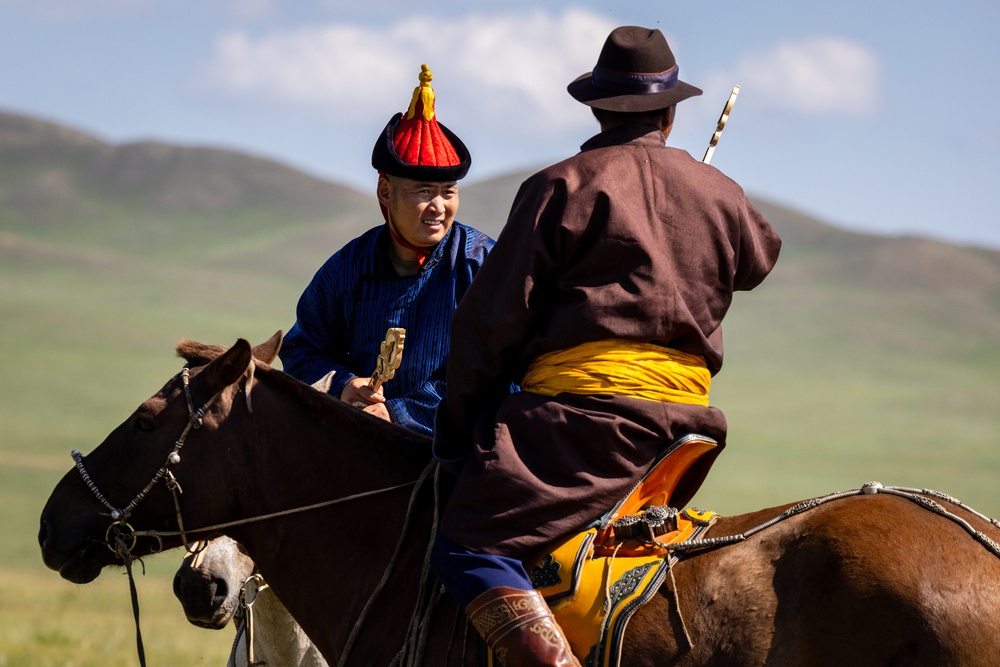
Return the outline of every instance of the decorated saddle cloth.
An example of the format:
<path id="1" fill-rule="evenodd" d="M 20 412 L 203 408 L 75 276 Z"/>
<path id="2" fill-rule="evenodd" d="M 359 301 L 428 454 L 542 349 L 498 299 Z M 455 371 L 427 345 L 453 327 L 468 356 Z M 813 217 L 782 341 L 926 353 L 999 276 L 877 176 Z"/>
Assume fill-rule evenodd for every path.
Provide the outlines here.
<path id="1" fill-rule="evenodd" d="M 547 555 L 525 565 L 535 588 L 542 592 L 565 633 L 574 653 L 586 667 L 619 667 L 626 625 L 637 610 L 656 593 L 677 558 L 670 550 L 670 544 L 701 538 L 717 517 L 713 512 L 689 508 L 682 511 L 669 507 L 670 494 L 689 467 L 703 455 L 718 446 L 716 441 L 704 436 L 688 435 L 672 443 L 634 489 L 603 517 L 599 524 L 554 545 Z M 496 664 L 488 651 L 485 663 L 491 667 Z"/>

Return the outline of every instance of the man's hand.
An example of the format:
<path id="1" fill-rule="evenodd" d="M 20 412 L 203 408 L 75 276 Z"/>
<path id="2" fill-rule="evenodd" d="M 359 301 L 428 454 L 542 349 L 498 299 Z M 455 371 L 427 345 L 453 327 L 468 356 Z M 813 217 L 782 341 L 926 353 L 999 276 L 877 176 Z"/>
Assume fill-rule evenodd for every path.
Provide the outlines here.
<path id="1" fill-rule="evenodd" d="M 341 394 L 340 400 L 351 405 L 390 422 L 391 417 L 385 404 L 385 399 L 381 386 L 377 391 L 373 391 L 368 387 L 370 378 L 356 377 L 346 384 Z"/>
<path id="2" fill-rule="evenodd" d="M 391 416 L 385 404 L 386 403 L 375 403 L 363 408 L 363 411 L 390 422 L 392 421 Z"/>

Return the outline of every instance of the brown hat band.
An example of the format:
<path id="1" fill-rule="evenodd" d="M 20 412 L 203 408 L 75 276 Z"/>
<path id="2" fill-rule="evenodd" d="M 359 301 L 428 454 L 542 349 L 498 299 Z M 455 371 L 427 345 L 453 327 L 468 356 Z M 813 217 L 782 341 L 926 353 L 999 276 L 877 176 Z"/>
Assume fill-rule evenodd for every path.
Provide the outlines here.
<path id="1" fill-rule="evenodd" d="M 616 93 L 637 95 L 659 93 L 673 88 L 677 85 L 679 68 L 675 65 L 669 69 L 658 73 L 633 73 L 614 70 L 598 66 L 593 69 L 590 82 L 596 87 Z"/>

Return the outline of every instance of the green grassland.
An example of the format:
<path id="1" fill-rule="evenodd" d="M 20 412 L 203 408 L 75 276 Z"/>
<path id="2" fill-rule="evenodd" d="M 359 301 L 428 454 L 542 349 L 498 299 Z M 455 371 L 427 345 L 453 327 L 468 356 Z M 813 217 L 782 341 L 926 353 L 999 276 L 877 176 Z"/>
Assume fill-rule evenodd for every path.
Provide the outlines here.
<path id="1" fill-rule="evenodd" d="M 192 210 L 178 210 L 186 190 L 114 197 L 120 182 L 85 180 L 72 170 L 57 178 L 43 165 L 21 170 L 0 163 L 0 168 L 0 343 L 0 583 L 0 665 L 136 665 L 127 579 L 111 569 L 89 586 L 73 586 L 42 566 L 36 541 L 38 514 L 57 479 L 72 466 L 69 450 L 88 451 L 181 366 L 172 349 L 180 338 L 227 344 L 242 336 L 255 344 L 293 323 L 295 302 L 312 273 L 334 249 L 378 219 L 374 201 L 356 193 L 326 192 L 309 200 L 288 173 L 272 179 L 267 201 L 241 198 Z M 724 410 L 730 423 L 729 443 L 694 503 L 729 515 L 855 487 L 869 480 L 948 491 L 988 515 L 1000 516 L 1000 353 L 1000 253 L 915 239 L 894 239 L 847 233 L 767 202 L 759 203 L 786 240 L 779 266 L 760 289 L 738 295 L 726 324 L 726 364 L 713 386 L 712 402 Z M 147 560 L 147 574 L 138 578 L 144 638 L 150 665 L 224 664 L 232 634 L 189 627 L 170 591 L 169 579 L 181 556 L 170 552 Z M 519 178 L 463 186 L 461 219 L 497 235 Z M 60 196 L 24 205 L 25 192 L 48 181 Z M 106 150 L 83 141 L 78 150 Z"/>
<path id="2" fill-rule="evenodd" d="M 34 569 L 0 569 L 0 578 L 4 583 L 4 594 L 0 599 L 0 665 L 13 667 L 131 667 L 138 664 L 134 623 L 129 605 L 128 583 L 124 575 L 109 570 L 96 582 L 87 586 L 76 586 L 60 580 L 51 573 Z M 170 578 L 162 572 L 139 577 L 140 620 L 147 665 L 200 665 L 220 667 L 225 664 L 231 648 L 233 634 L 228 630 L 215 632 L 198 629 L 186 623 L 170 590 Z"/>

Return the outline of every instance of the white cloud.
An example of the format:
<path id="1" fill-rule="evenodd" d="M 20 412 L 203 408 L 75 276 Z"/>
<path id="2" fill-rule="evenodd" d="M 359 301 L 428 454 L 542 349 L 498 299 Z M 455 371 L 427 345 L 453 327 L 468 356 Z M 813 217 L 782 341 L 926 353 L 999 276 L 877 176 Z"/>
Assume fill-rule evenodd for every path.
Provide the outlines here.
<path id="1" fill-rule="evenodd" d="M 755 89 L 755 97 L 769 106 L 787 109 L 805 115 L 844 115 L 858 117 L 870 116 L 881 107 L 882 67 L 872 51 L 860 43 L 836 37 L 815 37 L 806 40 L 782 43 L 770 50 L 747 55 L 739 61 L 735 73 L 729 77 Z"/>
<path id="2" fill-rule="evenodd" d="M 428 63 L 435 76 L 439 115 L 446 125 L 450 118 L 476 118 L 480 123 L 509 125 L 515 117 L 519 133 L 541 134 L 572 119 L 578 123 L 590 120 L 578 112 L 564 88 L 572 79 L 592 66 L 613 23 L 595 13 L 573 9 L 557 15 L 540 10 L 516 16 L 473 14 L 452 18 L 407 17 L 379 29 L 347 24 L 335 24 L 278 32 L 255 38 L 240 30 L 218 36 L 213 57 L 197 71 L 193 82 L 201 93 L 234 97 L 245 103 L 280 104 L 321 113 L 344 123 L 375 117 L 382 119 L 406 107 L 421 64 Z"/>

